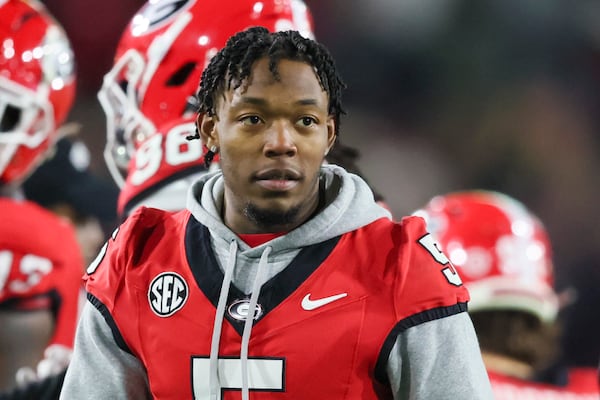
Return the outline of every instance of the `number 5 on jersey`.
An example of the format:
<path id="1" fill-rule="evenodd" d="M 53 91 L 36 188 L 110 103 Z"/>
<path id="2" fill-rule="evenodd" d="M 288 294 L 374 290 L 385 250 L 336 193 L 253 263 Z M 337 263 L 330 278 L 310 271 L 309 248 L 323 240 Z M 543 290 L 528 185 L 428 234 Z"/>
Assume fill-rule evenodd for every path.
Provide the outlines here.
<path id="1" fill-rule="evenodd" d="M 442 271 L 448 282 L 456 286 L 462 286 L 462 281 L 460 277 L 451 262 L 441 250 L 431 234 L 426 234 L 425 236 L 421 237 L 418 241 L 432 256 L 435 260 L 437 262 L 442 265 L 448 265 Z"/>

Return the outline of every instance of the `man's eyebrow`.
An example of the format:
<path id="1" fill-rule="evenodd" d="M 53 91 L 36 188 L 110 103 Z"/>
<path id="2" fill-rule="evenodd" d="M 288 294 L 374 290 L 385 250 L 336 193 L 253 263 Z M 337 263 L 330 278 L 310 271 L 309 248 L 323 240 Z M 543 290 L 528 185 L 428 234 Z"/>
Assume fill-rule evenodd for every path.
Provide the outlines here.
<path id="1" fill-rule="evenodd" d="M 239 99 L 238 103 L 241 105 L 247 104 L 258 105 L 266 105 L 267 101 L 261 98 L 244 96 L 240 98 Z"/>
<path id="2" fill-rule="evenodd" d="M 253 104 L 251 105 L 265 106 L 269 104 L 265 99 L 254 97 L 245 96 L 240 98 L 236 105 Z M 301 99 L 295 102 L 295 104 L 303 106 L 317 105 L 320 103 L 317 99 L 308 98 L 306 99 Z"/>
<path id="3" fill-rule="evenodd" d="M 296 102 L 296 103 L 300 105 L 317 105 L 320 103 L 315 99 L 302 99 Z"/>

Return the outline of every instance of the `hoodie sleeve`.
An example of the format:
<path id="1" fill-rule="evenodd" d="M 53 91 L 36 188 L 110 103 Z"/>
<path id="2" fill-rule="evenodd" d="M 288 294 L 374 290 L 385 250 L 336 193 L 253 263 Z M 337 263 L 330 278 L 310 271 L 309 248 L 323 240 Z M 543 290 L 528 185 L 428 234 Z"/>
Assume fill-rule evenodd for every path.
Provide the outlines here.
<path id="1" fill-rule="evenodd" d="M 431 399 L 493 399 L 489 381 L 483 362 L 474 328 L 467 312 L 468 293 L 455 269 L 427 231 L 423 220 L 418 217 L 407 217 L 398 225 L 399 251 L 400 266 L 394 285 L 397 324 L 390 338 L 391 348 L 387 359 L 386 372 L 396 399 L 410 400 Z"/>
<path id="2" fill-rule="evenodd" d="M 410 328 L 398 335 L 387 364 L 387 374 L 395 400 L 450 399 L 461 399 L 484 400 L 493 399 L 490 383 L 483 363 L 474 329 L 468 314 L 464 312 L 444 318 L 427 322 Z"/>
<path id="3" fill-rule="evenodd" d="M 90 400 L 101 399 L 151 399 L 145 371 L 141 363 L 137 358 L 118 347 L 113 337 L 111 329 L 101 314 L 91 303 L 86 303 L 80 318 L 75 343 L 75 351 L 67 371 L 61 392 L 60 399 L 86 399 Z"/>
<path id="4" fill-rule="evenodd" d="M 140 245 L 140 237 L 147 237 L 152 224 L 145 222 L 146 213 L 140 208 L 118 228 L 113 233 L 101 250 L 98 256 L 90 265 L 84 278 L 86 283 L 87 299 L 78 324 L 72 361 L 69 365 L 60 399 L 143 399 L 150 398 L 149 387 L 142 362 L 132 352 L 114 317 L 116 308 L 130 316 L 132 326 L 138 326 L 136 309 L 121 300 L 135 288 L 128 286 L 131 263 L 147 246 Z"/>

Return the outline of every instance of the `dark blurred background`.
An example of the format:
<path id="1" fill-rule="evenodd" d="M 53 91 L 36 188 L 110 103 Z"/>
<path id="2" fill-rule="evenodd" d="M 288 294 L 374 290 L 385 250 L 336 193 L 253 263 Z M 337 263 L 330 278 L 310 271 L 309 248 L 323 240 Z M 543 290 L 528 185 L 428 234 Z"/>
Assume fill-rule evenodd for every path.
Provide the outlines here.
<path id="1" fill-rule="evenodd" d="M 570 364 L 597 365 L 600 351 L 600 222 L 597 210 L 600 196 L 600 2 L 592 0 L 478 0 L 305 0 L 313 13 L 317 38 L 331 50 L 349 87 L 344 100 L 348 114 L 342 123 L 341 136 L 346 143 L 357 147 L 362 155 L 359 163 L 372 185 L 385 196 L 396 216 L 408 214 L 435 194 L 461 189 L 480 188 L 502 191 L 522 201 L 545 222 L 554 245 L 558 290 L 575 287 L 574 304 L 565 308 L 565 359 Z M 95 97 L 104 73 L 110 69 L 116 45 L 125 25 L 144 1 L 138 0 L 106 0 L 100 1 L 48 0 L 43 2 L 64 26 L 72 42 L 78 64 L 78 99 L 69 119 L 84 125 L 80 135 L 93 151 L 92 169 L 108 178 L 102 155 L 105 137 L 105 117 Z"/>

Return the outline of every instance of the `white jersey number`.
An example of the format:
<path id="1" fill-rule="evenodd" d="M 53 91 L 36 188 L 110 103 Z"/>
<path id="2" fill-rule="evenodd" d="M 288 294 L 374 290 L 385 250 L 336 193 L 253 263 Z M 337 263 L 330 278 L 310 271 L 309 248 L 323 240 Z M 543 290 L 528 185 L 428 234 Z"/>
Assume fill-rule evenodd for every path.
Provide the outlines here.
<path id="1" fill-rule="evenodd" d="M 192 383 L 194 394 L 194 399 L 201 400 L 208 399 L 213 400 L 220 400 L 222 397 L 222 392 L 229 390 L 241 390 L 242 385 L 241 360 L 238 358 L 219 358 L 218 362 L 219 390 L 215 397 L 211 399 L 210 392 L 210 383 L 208 378 L 210 375 L 210 361 L 208 357 L 194 357 L 192 360 Z M 285 363 L 283 359 L 269 358 L 251 358 L 247 360 L 249 390 L 272 391 L 279 392 L 284 390 L 284 383 Z"/>
<path id="2" fill-rule="evenodd" d="M 432 256 L 439 264 L 448 266 L 442 270 L 442 271 L 448 282 L 456 286 L 462 286 L 462 281 L 456 270 L 450 261 L 444 253 L 440 249 L 437 243 L 434 239 L 431 234 L 427 234 L 419 239 L 418 241 Z"/>
<path id="3" fill-rule="evenodd" d="M 201 159 L 203 152 L 201 140 L 187 140 L 186 138 L 195 128 L 194 122 L 174 126 L 164 137 L 164 152 L 163 149 L 163 135 L 157 134 L 151 137 L 144 142 L 136 152 L 135 159 L 135 169 L 132 173 L 131 178 L 131 183 L 135 185 L 140 185 L 153 176 L 159 169 L 164 158 L 165 163 L 169 165 L 175 166 Z"/>
<path id="4" fill-rule="evenodd" d="M 49 274 L 53 268 L 52 261 L 44 257 L 30 254 L 24 255 L 21 259 L 18 266 L 22 279 L 8 280 L 13 263 L 14 255 L 10 250 L 0 250 L 0 293 L 7 289 L 15 293 L 24 293 L 28 291 L 39 283 L 45 275 Z"/>

